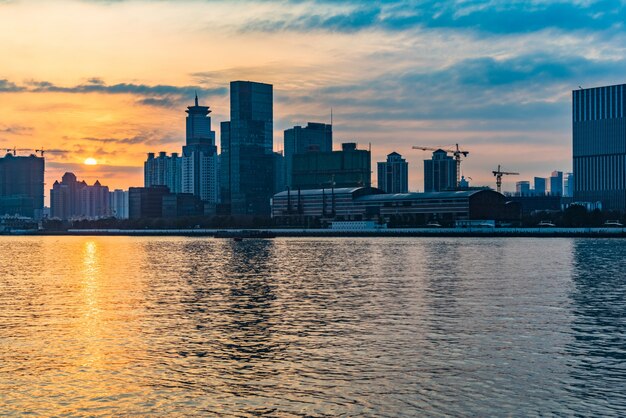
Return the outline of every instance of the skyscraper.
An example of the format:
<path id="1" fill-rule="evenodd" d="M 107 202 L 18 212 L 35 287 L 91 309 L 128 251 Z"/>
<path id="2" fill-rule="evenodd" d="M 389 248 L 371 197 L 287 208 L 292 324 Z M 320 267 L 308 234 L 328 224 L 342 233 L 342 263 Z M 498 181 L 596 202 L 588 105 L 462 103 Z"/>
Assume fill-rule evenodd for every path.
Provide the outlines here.
<path id="1" fill-rule="evenodd" d="M 109 192 L 109 204 L 111 215 L 112 216 L 118 219 L 128 219 L 129 215 L 129 192 L 126 190 L 116 189 L 113 191 Z"/>
<path id="2" fill-rule="evenodd" d="M 160 152 L 156 158 L 154 153 L 148 153 L 148 157 L 144 164 L 144 186 L 147 187 L 159 185 L 164 185 L 168 187 L 172 193 L 182 193 L 182 160 L 177 153 L 172 153 L 170 157 L 164 152 Z"/>
<path id="3" fill-rule="evenodd" d="M 516 182 L 516 194 L 519 196 L 529 196 L 530 194 L 530 182 L 528 181 L 520 181 Z"/>
<path id="4" fill-rule="evenodd" d="M 236 215 L 251 215 L 270 216 L 270 200 L 273 194 L 275 183 L 273 143 L 273 85 L 246 81 L 235 81 L 230 84 L 230 108 L 231 121 L 221 123 L 221 186 L 223 191 L 222 198 L 226 211 Z"/>
<path id="5" fill-rule="evenodd" d="M 432 153 L 432 160 L 424 160 L 424 192 L 436 192 L 456 189 L 457 167 L 456 162 L 453 157 L 448 156 L 446 152 L 440 149 Z"/>
<path id="6" fill-rule="evenodd" d="M 626 84 L 574 90 L 572 94 L 573 104 L 573 163 L 574 185 L 574 200 L 584 202 L 601 202 L 603 209 L 625 211 L 626 207 Z"/>
<path id="7" fill-rule="evenodd" d="M 308 152 L 332 152 L 332 125 L 321 123 L 308 122 L 306 127 L 296 126 L 284 131 L 285 182 L 287 186 L 292 186 L 293 156 L 297 154 L 302 154 Z"/>
<path id="8" fill-rule="evenodd" d="M 387 193 L 408 193 L 408 164 L 405 159 L 403 159 L 401 155 L 395 152 L 393 152 L 387 155 L 387 162 L 377 162 L 378 170 L 378 188 L 383 190 Z"/>
<path id="9" fill-rule="evenodd" d="M 0 158 L 0 214 L 19 215 L 38 219 L 42 218 L 44 198 L 44 158 L 31 155 L 26 157 L 18 156 L 9 153 L 4 158 Z"/>
<path id="10" fill-rule="evenodd" d="M 542 196 L 546 194 L 546 179 L 544 178 L 538 177 L 534 177 L 534 195 Z"/>
<path id="11" fill-rule="evenodd" d="M 194 106 L 189 106 L 186 111 L 188 115 L 186 119 L 186 144 L 183 148 L 183 154 L 181 167 L 182 193 L 190 193 L 197 196 L 204 202 L 214 206 L 218 204 L 219 194 L 218 160 L 215 142 L 215 132 L 211 130 L 211 119 L 209 115 L 211 112 L 208 106 L 199 106 L 197 94 Z M 174 194 L 177 190 L 169 188 Z"/>
<path id="12" fill-rule="evenodd" d="M 563 172 L 557 171 L 553 171 L 550 178 L 550 194 L 553 196 L 563 196 Z"/>

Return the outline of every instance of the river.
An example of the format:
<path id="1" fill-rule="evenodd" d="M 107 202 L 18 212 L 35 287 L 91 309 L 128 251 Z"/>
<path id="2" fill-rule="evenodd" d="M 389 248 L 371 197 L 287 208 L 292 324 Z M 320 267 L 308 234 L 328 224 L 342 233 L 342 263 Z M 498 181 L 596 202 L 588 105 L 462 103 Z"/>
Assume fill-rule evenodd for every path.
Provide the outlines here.
<path id="1" fill-rule="evenodd" d="M 626 410 L 626 239 L 492 238 L 292 238 L 234 241 L 208 238 L 160 237 L 0 237 L 0 415 L 71 416 L 145 415 L 214 416 L 477 416 L 578 415 L 625 416 Z"/>

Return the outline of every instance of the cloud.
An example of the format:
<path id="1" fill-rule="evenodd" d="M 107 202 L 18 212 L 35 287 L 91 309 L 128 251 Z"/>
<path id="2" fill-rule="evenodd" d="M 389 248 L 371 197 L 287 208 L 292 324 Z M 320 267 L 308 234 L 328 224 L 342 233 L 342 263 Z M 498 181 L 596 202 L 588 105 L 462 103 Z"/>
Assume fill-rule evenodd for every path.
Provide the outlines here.
<path id="1" fill-rule="evenodd" d="M 19 135 L 26 135 L 30 134 L 33 130 L 33 128 L 32 127 L 17 125 L 9 125 L 11 126 L 0 127 L 0 133 L 6 134 Z"/>
<path id="2" fill-rule="evenodd" d="M 242 25 L 242 31 L 302 31 L 321 30 L 337 32 L 351 32 L 365 30 L 403 31 L 418 28 L 435 28 L 469 30 L 500 34 L 525 33 L 551 28 L 568 31 L 591 30 L 603 30 L 620 27 L 626 19 L 626 7 L 623 3 L 609 0 L 589 1 L 504 1 L 482 0 L 469 2 L 460 0 L 443 2 L 438 0 L 422 1 L 408 0 L 359 2 L 360 1 L 310 1 L 305 13 L 286 12 L 254 19 Z"/>
<path id="3" fill-rule="evenodd" d="M 16 85 L 16 84 L 6 79 L 0 79 L 0 93 L 7 92 L 20 92 L 26 90 L 24 87 Z"/>
<path id="4" fill-rule="evenodd" d="M 129 137 L 83 137 L 79 139 L 83 141 L 96 142 L 104 144 L 133 145 L 139 144 L 152 145 L 156 145 L 172 143 L 181 142 L 181 139 L 170 136 L 160 132 L 145 132 L 141 134 Z"/>

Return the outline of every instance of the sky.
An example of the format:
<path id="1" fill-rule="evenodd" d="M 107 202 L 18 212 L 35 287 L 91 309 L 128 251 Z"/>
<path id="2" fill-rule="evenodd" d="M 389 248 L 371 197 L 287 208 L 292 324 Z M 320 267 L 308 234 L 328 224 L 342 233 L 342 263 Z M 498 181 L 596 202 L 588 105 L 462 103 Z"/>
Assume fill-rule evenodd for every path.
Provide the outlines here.
<path id="1" fill-rule="evenodd" d="M 219 143 L 219 122 L 229 119 L 229 81 L 250 80 L 274 84 L 274 150 L 283 149 L 283 129 L 312 122 L 329 122 L 332 107 L 335 149 L 343 142 L 357 142 L 361 148 L 372 148 L 373 181 L 376 185 L 375 163 L 394 150 L 409 161 L 409 188 L 413 191 L 423 190 L 423 160 L 431 155 L 411 146 L 449 146 L 456 143 L 471 153 L 462 164 L 462 172 L 475 185 L 496 185 L 491 171 L 499 166 L 522 175 L 504 177 L 504 190 L 514 190 L 516 181 L 549 176 L 552 170 L 571 171 L 571 93 L 575 88 L 626 83 L 626 5 L 624 1 L 375 0 L 371 1 L 333 0 L 292 1 L 288 0 L 108 0 L 0 0 L 0 149 L 16 148 L 19 156 L 45 148 L 47 189 L 68 170 L 91 184 L 97 179 L 112 189 L 143 185 L 143 163 L 147 152 L 179 152 L 184 142 L 184 112 L 197 90 L 201 104 L 209 106 Z M 84 165 L 86 158 L 96 158 L 97 166 Z"/>

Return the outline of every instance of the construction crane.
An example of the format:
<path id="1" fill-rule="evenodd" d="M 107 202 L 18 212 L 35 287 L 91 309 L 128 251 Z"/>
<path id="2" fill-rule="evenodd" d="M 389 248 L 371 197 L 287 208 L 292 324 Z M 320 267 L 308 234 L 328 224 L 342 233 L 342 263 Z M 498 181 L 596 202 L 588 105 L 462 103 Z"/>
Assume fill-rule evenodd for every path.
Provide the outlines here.
<path id="1" fill-rule="evenodd" d="M 505 172 L 501 171 L 501 167 L 499 164 L 498 167 L 497 171 L 492 171 L 493 174 L 496 178 L 497 192 L 501 193 L 502 180 L 502 176 L 505 175 L 519 175 L 519 173 L 515 172 Z"/>
<path id="2" fill-rule="evenodd" d="M 460 150 L 459 145 L 455 143 L 456 147 L 455 149 L 447 149 L 443 148 L 429 147 L 413 146 L 412 149 L 416 149 L 424 151 L 436 151 L 441 150 L 447 153 L 451 153 L 456 161 L 457 168 L 456 173 L 457 177 L 456 182 L 457 187 L 459 187 L 461 178 L 461 169 L 460 171 L 461 159 L 463 157 L 467 157 L 469 151 Z"/>

